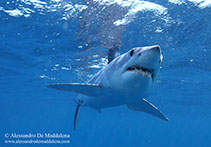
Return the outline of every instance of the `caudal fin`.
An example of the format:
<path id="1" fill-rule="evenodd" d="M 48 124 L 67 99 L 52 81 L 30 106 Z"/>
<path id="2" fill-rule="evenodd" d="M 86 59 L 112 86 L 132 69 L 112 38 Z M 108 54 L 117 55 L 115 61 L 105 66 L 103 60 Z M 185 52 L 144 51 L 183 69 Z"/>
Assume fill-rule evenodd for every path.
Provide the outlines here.
<path id="1" fill-rule="evenodd" d="M 80 105 L 78 104 L 76 108 L 75 114 L 74 117 L 74 131 L 76 131 L 76 129 L 78 118 L 79 111 Z"/>

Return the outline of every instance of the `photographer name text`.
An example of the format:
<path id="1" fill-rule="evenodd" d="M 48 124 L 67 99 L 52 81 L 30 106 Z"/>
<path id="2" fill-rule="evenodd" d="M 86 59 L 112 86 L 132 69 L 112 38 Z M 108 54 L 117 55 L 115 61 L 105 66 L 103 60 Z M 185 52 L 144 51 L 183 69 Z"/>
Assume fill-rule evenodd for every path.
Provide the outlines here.
<path id="1" fill-rule="evenodd" d="M 36 138 L 49 138 L 47 139 L 54 138 L 59 138 L 57 139 L 62 138 L 70 139 L 69 138 L 71 137 L 70 134 L 60 133 L 5 133 L 5 138 L 14 138 L 12 139 L 19 138 L 31 138 L 29 139 Z"/>

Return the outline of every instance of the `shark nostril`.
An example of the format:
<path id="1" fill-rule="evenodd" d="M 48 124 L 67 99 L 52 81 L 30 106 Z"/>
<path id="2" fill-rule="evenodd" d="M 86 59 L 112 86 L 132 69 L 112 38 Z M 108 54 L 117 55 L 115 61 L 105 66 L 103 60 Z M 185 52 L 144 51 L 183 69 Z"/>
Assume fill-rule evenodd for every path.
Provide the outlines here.
<path id="1" fill-rule="evenodd" d="M 143 54 L 141 53 L 137 54 L 140 56 Z"/>

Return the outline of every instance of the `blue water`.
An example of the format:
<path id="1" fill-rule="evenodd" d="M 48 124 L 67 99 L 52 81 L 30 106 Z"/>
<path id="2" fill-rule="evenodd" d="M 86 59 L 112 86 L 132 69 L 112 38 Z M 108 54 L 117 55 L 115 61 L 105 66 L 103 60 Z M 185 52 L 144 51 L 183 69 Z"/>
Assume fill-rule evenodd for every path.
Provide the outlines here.
<path id="1" fill-rule="evenodd" d="M 31 146 L 61 146 L 84 147 L 104 147 L 112 146 L 137 147 L 141 146 L 146 147 L 156 146 L 175 147 L 189 146 L 194 147 L 206 147 L 211 146 L 211 101 L 210 97 L 211 93 L 211 48 L 211 4 L 209 0 L 194 1 L 196 0 L 142 1 L 107 1 L 92 0 L 79 1 L 57 0 L 29 0 L 5 1 L 1 0 L 0 5 L 0 147 L 15 146 L 29 146 L 29 144 L 7 144 L 5 134 L 17 133 L 21 134 L 36 133 L 63 133 L 70 134 L 70 144 L 31 144 Z M 128 110 L 125 106 L 104 109 L 101 114 L 89 108 L 81 109 L 76 133 L 73 129 L 73 119 L 76 105 L 72 99 L 76 94 L 49 89 L 44 86 L 48 83 L 65 82 L 82 82 L 86 81 L 107 63 L 105 49 L 117 45 L 121 46 L 121 54 L 136 46 L 154 45 L 159 44 L 162 49 L 164 60 L 157 83 L 152 93 L 147 99 L 156 105 L 171 121 L 165 122 L 145 113 Z"/>

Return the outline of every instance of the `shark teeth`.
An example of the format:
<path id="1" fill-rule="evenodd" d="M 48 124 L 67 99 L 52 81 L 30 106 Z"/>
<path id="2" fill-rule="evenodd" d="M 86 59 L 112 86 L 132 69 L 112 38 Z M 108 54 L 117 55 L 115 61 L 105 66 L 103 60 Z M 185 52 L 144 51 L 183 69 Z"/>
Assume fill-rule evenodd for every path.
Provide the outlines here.
<path id="1" fill-rule="evenodd" d="M 128 67 L 126 70 L 127 71 L 134 71 L 140 73 L 145 75 L 143 76 L 149 76 L 150 75 L 153 80 L 154 76 L 154 71 L 155 70 L 151 69 L 148 68 L 135 65 L 135 66 Z"/>

